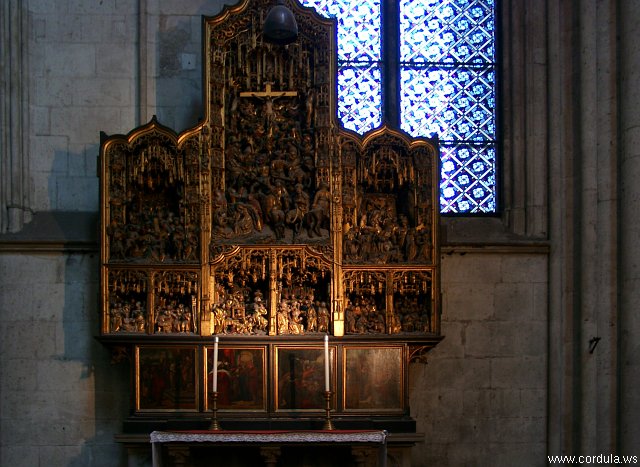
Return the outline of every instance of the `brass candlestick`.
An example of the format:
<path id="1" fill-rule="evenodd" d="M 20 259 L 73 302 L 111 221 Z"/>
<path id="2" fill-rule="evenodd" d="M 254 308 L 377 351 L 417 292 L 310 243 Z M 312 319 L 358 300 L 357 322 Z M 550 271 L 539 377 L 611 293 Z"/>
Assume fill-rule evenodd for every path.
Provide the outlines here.
<path id="1" fill-rule="evenodd" d="M 326 405 L 325 409 L 326 415 L 324 424 L 323 429 L 326 430 L 334 430 L 335 428 L 331 419 L 331 405 L 332 391 L 325 391 L 324 394 Z"/>
<path id="2" fill-rule="evenodd" d="M 218 393 L 219 392 L 215 391 L 212 394 L 212 419 L 209 428 L 209 430 L 216 431 L 221 430 L 221 428 L 218 422 L 217 417 L 217 403 Z"/>

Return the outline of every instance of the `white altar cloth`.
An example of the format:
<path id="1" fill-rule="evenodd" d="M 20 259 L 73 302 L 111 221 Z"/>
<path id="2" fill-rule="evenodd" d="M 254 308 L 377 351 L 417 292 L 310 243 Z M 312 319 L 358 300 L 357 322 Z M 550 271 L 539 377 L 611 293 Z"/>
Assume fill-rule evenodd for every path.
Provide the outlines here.
<path id="1" fill-rule="evenodd" d="M 165 443 L 207 443 L 224 445 L 243 444 L 287 445 L 306 444 L 344 444 L 353 445 L 364 444 L 380 446 L 382 462 L 386 464 L 386 444 L 387 432 L 383 430 L 340 430 L 294 431 L 229 431 L 225 430 L 215 431 L 201 431 L 155 431 L 150 434 L 150 440 L 152 444 L 153 467 L 161 467 L 161 445 Z"/>

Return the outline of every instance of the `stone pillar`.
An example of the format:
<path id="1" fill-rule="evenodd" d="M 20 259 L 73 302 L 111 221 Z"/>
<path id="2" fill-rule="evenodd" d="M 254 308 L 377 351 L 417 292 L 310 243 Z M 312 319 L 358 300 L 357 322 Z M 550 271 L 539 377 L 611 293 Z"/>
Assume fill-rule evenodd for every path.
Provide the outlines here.
<path id="1" fill-rule="evenodd" d="M 617 30 L 617 3 L 594 0 L 575 1 L 571 0 L 549 0 L 549 48 L 550 207 L 551 243 L 550 272 L 549 400 L 548 455 L 587 455 L 616 452 L 618 418 L 617 414 L 618 382 L 617 375 L 618 353 L 618 222 L 618 158 L 617 139 L 618 115 L 616 34 Z"/>
<path id="2" fill-rule="evenodd" d="M 546 153 L 548 149 L 547 128 L 548 102 L 546 98 L 547 72 L 547 41 L 546 0 L 529 0 L 525 2 L 517 1 L 504 1 L 502 11 L 503 38 L 502 67 L 502 128 L 503 198 L 504 220 L 510 232 L 523 236 L 543 238 L 548 234 L 548 192 L 547 188 L 548 164 Z"/>
<path id="3" fill-rule="evenodd" d="M 28 51 L 28 13 L 26 3 L 20 0 L 5 0 L 0 3 L 0 68 L 2 75 L 0 126 L 1 143 L 0 150 L 2 157 L 0 168 L 0 233 L 20 231 L 24 223 L 31 221 L 30 203 L 29 150 L 29 94 Z"/>
<path id="4" fill-rule="evenodd" d="M 619 250 L 618 195 L 619 186 L 618 95 L 617 73 L 618 61 L 616 36 L 618 32 L 618 2 L 600 1 L 589 1 L 581 11 L 583 24 L 587 23 L 590 32 L 589 49 L 582 54 L 583 69 L 589 70 L 589 85 L 584 87 L 582 96 L 590 102 L 580 110 L 588 122 L 584 136 L 586 157 L 593 161 L 585 171 L 586 187 L 583 191 L 583 201 L 590 214 L 582 221 L 586 240 L 580 253 L 583 263 L 589 265 L 588 272 L 582 276 L 585 315 L 583 319 L 582 359 L 587 361 L 587 370 L 583 371 L 583 386 L 587 387 L 582 411 L 585 427 L 582 441 L 584 453 L 588 455 L 595 449 L 597 454 L 617 452 L 619 416 L 616 410 L 620 391 L 618 376 L 618 331 L 620 324 L 618 317 L 619 300 L 618 295 L 619 280 L 618 269 Z"/>
<path id="5" fill-rule="evenodd" d="M 574 402 L 574 389 L 579 383 L 575 381 L 576 371 L 576 350 L 573 343 L 580 338 L 575 324 L 580 320 L 574 315 L 579 307 L 574 303 L 575 283 L 575 226 L 573 220 L 575 211 L 573 167 L 577 150 L 573 141 L 574 125 L 572 111 L 576 98 L 572 93 L 573 62 L 571 58 L 575 48 L 574 39 L 571 34 L 575 21 L 570 2 L 548 0 L 548 50 L 549 70 L 548 91 L 549 113 L 549 172 L 554 175 L 549 178 L 550 193 L 550 220 L 549 323 L 548 440 L 547 451 L 548 455 L 575 454 L 576 444 L 572 434 L 576 408 Z"/>
<path id="6" fill-rule="evenodd" d="M 617 2 L 620 6 L 619 18 L 620 24 L 619 76 L 620 92 L 620 138 L 621 142 L 620 155 L 620 214 L 619 218 L 620 232 L 620 332 L 620 384 L 621 388 L 620 407 L 620 453 L 638 455 L 640 443 L 640 424 L 637 419 L 640 412 L 640 341 L 638 337 L 640 330 L 640 251 L 639 243 L 640 237 L 640 88 L 638 84 L 640 80 L 640 9 L 637 2 Z"/>

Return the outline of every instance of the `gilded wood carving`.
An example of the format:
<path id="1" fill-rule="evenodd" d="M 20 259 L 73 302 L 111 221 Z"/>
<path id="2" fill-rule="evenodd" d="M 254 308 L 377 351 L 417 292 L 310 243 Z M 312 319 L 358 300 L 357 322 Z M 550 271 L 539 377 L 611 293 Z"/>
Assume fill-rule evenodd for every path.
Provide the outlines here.
<path id="1" fill-rule="evenodd" d="M 310 336 L 327 333 L 337 336 L 352 335 L 373 339 L 394 336 L 437 336 L 439 332 L 438 148 L 429 140 L 409 138 L 405 133 L 384 126 L 362 137 L 341 129 L 335 118 L 336 61 L 335 56 L 335 24 L 292 2 L 288 5 L 295 13 L 300 32 L 297 42 L 284 46 L 264 43 L 259 27 L 272 1 L 256 0 L 225 8 L 218 16 L 204 19 L 205 117 L 199 125 L 178 135 L 154 120 L 128 134 L 104 137 L 101 146 L 102 335 L 209 336 L 214 333 L 235 336 Z"/>

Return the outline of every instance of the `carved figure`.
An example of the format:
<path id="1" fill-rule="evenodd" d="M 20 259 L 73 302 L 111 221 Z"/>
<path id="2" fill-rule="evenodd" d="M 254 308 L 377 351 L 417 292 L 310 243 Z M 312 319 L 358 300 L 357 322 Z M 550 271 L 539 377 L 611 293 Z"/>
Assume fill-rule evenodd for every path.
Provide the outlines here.
<path id="1" fill-rule="evenodd" d="M 294 234 L 298 234 L 301 228 L 306 215 L 309 209 L 309 195 L 304 190 L 302 183 L 297 183 L 295 187 L 295 191 L 293 195 L 293 208 L 287 212 L 286 219 L 286 224 L 292 227 Z"/>
<path id="2" fill-rule="evenodd" d="M 296 335 L 304 333 L 304 326 L 302 320 L 300 305 L 295 297 L 291 297 L 288 305 L 290 314 L 289 325 L 289 332 Z"/>
<path id="3" fill-rule="evenodd" d="M 307 321 L 306 330 L 309 332 L 316 332 L 318 329 L 318 319 L 317 312 L 314 306 L 313 301 L 313 297 L 314 296 L 310 295 L 307 300 L 307 308 L 306 313 Z"/>
<path id="4" fill-rule="evenodd" d="M 331 195 L 328 187 L 326 183 L 322 182 L 319 186 L 313 200 L 312 209 L 319 209 L 325 217 L 328 217 L 330 211 Z"/>
<path id="5" fill-rule="evenodd" d="M 122 331 L 129 332 L 135 332 L 136 328 L 135 325 L 135 321 L 131 315 L 130 310 L 130 305 L 124 305 L 123 308 L 124 314 L 122 326 Z"/>
<path id="6" fill-rule="evenodd" d="M 325 333 L 329 331 L 329 325 L 330 321 L 329 312 L 327 306 L 325 302 L 319 302 L 321 303 L 316 302 L 317 306 L 318 320 L 318 332 Z"/>
<path id="7" fill-rule="evenodd" d="M 226 333 L 226 312 L 220 300 L 219 302 L 214 305 L 212 312 L 213 326 L 212 333 L 217 334 Z"/>
<path id="8" fill-rule="evenodd" d="M 192 315 L 191 311 L 189 307 L 185 307 L 183 304 L 179 304 L 177 314 L 178 318 L 179 332 L 192 332 Z"/>
<path id="9" fill-rule="evenodd" d="M 156 310 L 157 314 L 156 325 L 156 331 L 160 333 L 168 333 L 172 332 L 173 328 L 173 318 L 171 312 L 168 308 L 163 308 L 157 305 Z"/>
<path id="10" fill-rule="evenodd" d="M 277 331 L 279 335 L 288 334 L 289 330 L 288 315 L 288 307 L 285 303 L 281 302 L 280 306 L 278 307 L 277 314 Z"/>
<path id="11" fill-rule="evenodd" d="M 321 228 L 329 228 L 328 223 L 330 210 L 331 194 L 326 183 L 321 183 L 315 195 L 310 211 L 305 216 L 305 223 L 309 237 L 320 236 L 322 235 Z"/>
<path id="12" fill-rule="evenodd" d="M 267 310 L 262 300 L 262 294 L 258 291 L 255 296 L 253 309 L 254 309 L 253 319 L 255 320 L 255 328 L 261 331 L 266 331 L 268 324 L 267 314 Z"/>
<path id="13" fill-rule="evenodd" d="M 132 317 L 134 321 L 135 331 L 140 332 L 144 332 L 146 329 L 146 320 L 144 314 L 144 310 L 142 306 L 141 302 L 137 301 L 134 309 L 132 312 Z"/>
<path id="14" fill-rule="evenodd" d="M 110 328 L 111 332 L 117 332 L 121 330 L 123 317 L 123 313 L 122 309 L 121 304 L 117 303 L 110 311 Z"/>
<path id="15" fill-rule="evenodd" d="M 307 128 L 311 127 L 313 121 L 315 110 L 315 91 L 313 88 L 309 88 L 306 95 L 305 104 L 305 124 Z"/>
<path id="16" fill-rule="evenodd" d="M 354 307 L 349 303 L 345 310 L 345 321 L 346 319 L 345 327 L 345 331 L 348 333 L 356 333 L 356 322 L 357 316 Z"/>

